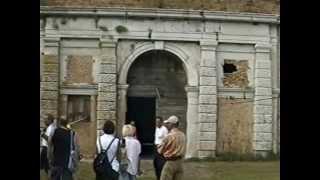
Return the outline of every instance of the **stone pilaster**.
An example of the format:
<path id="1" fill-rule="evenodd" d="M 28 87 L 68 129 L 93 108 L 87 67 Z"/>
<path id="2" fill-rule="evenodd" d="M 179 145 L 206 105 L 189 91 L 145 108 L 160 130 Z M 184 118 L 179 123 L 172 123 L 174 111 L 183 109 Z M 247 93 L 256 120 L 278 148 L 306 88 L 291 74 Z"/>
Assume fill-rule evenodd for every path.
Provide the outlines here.
<path id="1" fill-rule="evenodd" d="M 256 153 L 260 153 L 264 154 L 267 151 L 272 151 L 272 121 L 273 121 L 272 117 L 273 113 L 272 104 L 272 81 L 271 72 L 272 74 L 271 67 L 271 56 L 270 52 L 271 50 L 271 46 L 267 44 L 266 45 L 262 44 L 257 44 L 255 47 L 256 53 L 255 82 L 254 115 L 254 119 L 253 136 L 254 134 L 253 143 L 253 149 Z"/>
<path id="2" fill-rule="evenodd" d="M 216 63 L 217 65 L 216 58 L 216 53 L 217 41 L 201 41 L 200 45 L 201 47 L 200 77 L 199 98 L 199 107 L 198 111 L 199 125 L 199 152 L 198 157 L 214 157 L 216 148 L 216 131 L 217 109 L 217 80 Z"/>
<path id="3" fill-rule="evenodd" d="M 117 79 L 116 68 L 116 42 L 101 39 L 100 44 L 101 52 L 98 76 L 98 86 L 97 109 L 97 130 L 101 130 L 105 121 L 110 120 L 116 123 L 116 83 Z"/>
<path id="4" fill-rule="evenodd" d="M 68 113 L 68 106 L 67 108 L 68 100 L 68 95 L 64 94 L 61 94 L 60 97 L 60 108 L 59 106 L 60 110 L 60 116 L 63 116 L 67 118 L 68 116 L 67 111 Z"/>
<path id="5" fill-rule="evenodd" d="M 129 85 L 127 84 L 120 84 L 122 85 L 118 85 L 118 107 L 117 112 L 118 116 L 117 123 L 118 124 L 117 127 L 119 133 L 119 135 L 122 130 L 122 126 L 125 124 L 127 108 L 127 93 Z"/>
<path id="6" fill-rule="evenodd" d="M 60 39 L 58 38 L 44 38 L 44 52 L 41 65 L 42 65 L 42 73 L 40 85 L 40 114 L 43 118 L 46 114 L 50 113 L 56 117 L 58 116 L 58 110 L 59 88 L 59 44 Z"/>
<path id="7" fill-rule="evenodd" d="M 187 102 L 188 100 L 187 109 L 187 129 L 186 134 L 187 138 L 186 153 L 186 158 L 196 157 L 198 156 L 199 144 L 199 140 L 197 135 L 199 132 L 198 110 L 199 90 L 199 88 L 195 86 L 186 86 L 185 88 L 187 95 Z"/>
<path id="8" fill-rule="evenodd" d="M 96 95 L 91 95 L 90 98 L 90 108 L 91 110 L 90 115 L 90 119 L 92 122 L 96 121 L 96 112 L 97 108 Z"/>

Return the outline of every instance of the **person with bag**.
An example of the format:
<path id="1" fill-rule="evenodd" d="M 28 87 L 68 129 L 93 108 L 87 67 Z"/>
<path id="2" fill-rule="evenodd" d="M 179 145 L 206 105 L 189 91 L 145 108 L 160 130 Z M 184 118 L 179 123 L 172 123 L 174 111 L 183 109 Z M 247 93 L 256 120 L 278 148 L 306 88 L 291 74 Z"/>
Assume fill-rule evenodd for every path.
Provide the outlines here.
<path id="1" fill-rule="evenodd" d="M 67 128 L 68 120 L 61 118 L 60 121 L 60 126 L 54 131 L 53 136 L 49 138 L 48 147 L 49 156 L 48 158 L 51 166 L 51 172 L 50 174 L 51 180 L 73 180 L 73 176 L 77 169 L 79 164 L 80 158 L 80 151 L 77 134 L 73 131 Z"/>
<path id="2" fill-rule="evenodd" d="M 118 180 L 119 172 L 118 174 L 119 168 L 119 162 L 117 159 L 118 149 L 120 140 L 114 136 L 115 126 L 113 122 L 108 120 L 104 123 L 103 130 L 104 134 L 101 136 L 97 138 L 97 155 L 94 160 L 93 165 L 94 171 L 96 175 L 96 180 Z"/>
<path id="3" fill-rule="evenodd" d="M 123 141 L 121 145 L 120 152 L 121 156 L 120 163 L 120 173 L 119 180 L 136 180 L 136 176 L 137 176 L 139 172 L 140 156 L 139 158 L 141 151 L 141 145 L 139 141 L 134 137 L 135 135 L 135 130 L 133 126 L 128 124 L 129 125 L 124 125 L 122 131 Z"/>

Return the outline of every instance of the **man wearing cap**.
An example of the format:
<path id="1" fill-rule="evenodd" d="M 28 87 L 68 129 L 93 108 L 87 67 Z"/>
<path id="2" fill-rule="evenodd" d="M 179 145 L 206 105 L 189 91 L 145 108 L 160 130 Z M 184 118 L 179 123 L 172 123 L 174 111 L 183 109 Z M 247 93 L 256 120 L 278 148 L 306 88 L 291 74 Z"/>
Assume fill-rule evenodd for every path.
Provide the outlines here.
<path id="1" fill-rule="evenodd" d="M 166 162 L 163 168 L 161 175 L 160 180 L 181 180 L 182 178 L 183 172 L 182 161 L 185 154 L 186 144 L 185 136 L 183 132 L 178 129 L 179 121 L 177 117 L 175 116 L 170 116 L 166 121 L 165 119 L 164 123 L 167 128 L 169 132 L 167 136 L 163 139 L 162 143 L 159 145 L 158 150 L 159 154 L 163 155 L 163 156 L 166 160 Z"/>

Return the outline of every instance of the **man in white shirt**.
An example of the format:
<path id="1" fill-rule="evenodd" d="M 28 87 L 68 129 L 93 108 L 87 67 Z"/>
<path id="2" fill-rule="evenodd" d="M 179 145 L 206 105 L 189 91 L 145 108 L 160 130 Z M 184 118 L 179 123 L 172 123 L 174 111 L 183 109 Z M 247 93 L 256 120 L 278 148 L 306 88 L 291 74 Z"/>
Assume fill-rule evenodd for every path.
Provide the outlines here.
<path id="1" fill-rule="evenodd" d="M 160 179 L 161 173 L 163 166 L 164 166 L 165 160 L 157 151 L 157 147 L 162 143 L 163 139 L 167 136 L 168 132 L 167 128 L 163 125 L 163 121 L 162 117 L 157 116 L 156 119 L 155 139 L 154 141 L 155 147 L 155 153 L 154 162 L 153 160 L 156 175 L 157 179 L 158 180 Z"/>
<path id="2" fill-rule="evenodd" d="M 47 156 L 48 152 L 48 139 L 52 136 L 54 132 L 57 127 L 57 125 L 54 119 L 54 116 L 50 114 L 47 114 L 47 119 L 46 117 L 45 124 L 46 128 L 45 132 L 41 134 L 42 139 L 41 143 L 41 147 L 40 164 L 41 169 L 44 169 L 47 174 L 49 170 L 49 164 Z"/>

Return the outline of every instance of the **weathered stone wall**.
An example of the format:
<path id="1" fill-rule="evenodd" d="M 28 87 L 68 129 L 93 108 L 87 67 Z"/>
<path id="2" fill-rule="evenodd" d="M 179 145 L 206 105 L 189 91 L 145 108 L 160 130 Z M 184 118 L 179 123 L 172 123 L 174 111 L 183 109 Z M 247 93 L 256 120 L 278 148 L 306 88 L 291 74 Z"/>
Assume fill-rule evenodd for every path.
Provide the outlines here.
<path id="1" fill-rule="evenodd" d="M 234 153 L 241 154 L 252 153 L 252 149 L 253 125 L 254 120 L 253 117 L 253 104 L 252 99 L 238 99 L 218 98 L 218 116 L 217 127 L 218 125 L 217 134 L 217 154 L 226 153 Z"/>
<path id="2" fill-rule="evenodd" d="M 277 16 L 272 16 L 253 14 L 207 13 L 204 21 L 197 11 L 160 10 L 156 13 L 146 10 L 130 9 L 113 11 L 77 9 L 69 9 L 65 11 L 42 7 L 41 12 L 46 15 L 41 17 L 41 31 L 43 55 L 41 73 L 41 114 L 47 112 L 58 113 L 57 103 L 60 95 L 60 100 L 67 101 L 66 94 L 86 93 L 97 97 L 96 111 L 97 129 L 101 129 L 104 122 L 109 119 L 120 125 L 123 118 L 120 114 L 125 111 L 126 88 L 130 88 L 121 72 L 126 72 L 124 65 L 130 66 L 130 62 L 137 58 L 139 53 L 156 49 L 169 51 L 179 56 L 183 63 L 179 64 L 184 68 L 186 83 L 179 88 L 179 92 L 185 92 L 184 97 L 187 97 L 187 108 L 186 112 L 188 145 L 189 151 L 188 157 L 206 157 L 215 155 L 217 135 L 218 107 L 217 101 L 221 87 L 224 94 L 233 94 L 236 90 L 239 96 L 245 91 L 250 91 L 250 98 L 254 100 L 253 115 L 254 116 L 252 146 L 253 151 L 271 151 L 273 146 L 275 123 L 274 107 L 271 98 L 274 89 L 278 83 L 279 69 L 275 66 L 279 60 L 279 53 Z M 247 71 L 248 89 L 242 89 L 235 87 L 225 87 L 223 83 L 223 65 L 226 60 L 231 60 L 237 63 L 244 60 L 248 66 Z M 68 60 L 69 56 L 92 57 L 92 69 L 86 65 L 86 75 L 91 74 L 93 84 L 80 80 L 73 80 L 74 83 L 64 85 L 68 75 Z M 120 33 L 116 30 L 119 25 L 125 26 L 129 31 Z M 174 76 L 167 72 L 167 81 L 173 80 Z M 174 103 L 182 104 L 183 100 L 173 102 L 163 101 L 167 104 Z M 125 18 L 119 16 L 127 12 L 132 16 Z M 74 16 L 85 12 L 86 17 Z M 150 78 L 154 78 L 152 73 L 151 76 L 145 76 L 150 83 Z M 56 12 L 63 13 L 63 16 L 55 16 Z M 183 77 L 177 76 L 177 82 Z M 190 13 L 184 18 L 185 12 Z"/>
<path id="3" fill-rule="evenodd" d="M 83 83 L 92 84 L 93 82 L 92 71 L 93 67 L 93 60 L 91 56 L 83 56 L 71 55 L 67 57 L 67 76 L 64 83 L 68 84 L 79 83 Z"/>
<path id="4" fill-rule="evenodd" d="M 186 81 L 186 75 L 181 62 L 177 57 L 167 52 L 161 51 L 151 51 L 139 56 L 131 67 L 128 76 L 128 83 L 129 85 L 128 96 L 152 97 L 156 97 L 156 115 L 161 116 L 164 118 L 167 118 L 172 115 L 175 115 L 179 117 L 181 121 L 180 127 L 186 132 L 186 119 L 187 99 L 185 91 Z M 158 88 L 160 95 L 160 100 L 158 96 L 155 88 Z"/>
<path id="5" fill-rule="evenodd" d="M 59 55 L 58 57 L 59 46 L 58 39 L 54 38 L 42 38 L 43 45 L 41 55 L 42 53 L 41 61 L 42 69 L 41 67 L 42 74 L 40 84 L 40 116 L 42 120 L 47 114 L 51 114 L 56 117 L 58 116 L 58 108 L 59 88 L 58 90 L 59 84 Z M 40 121 L 41 127 L 43 125 Z"/>
<path id="6" fill-rule="evenodd" d="M 279 14 L 280 8 L 280 0 L 123 0 L 119 1 L 109 0 L 48 0 L 42 3 L 52 6 L 74 6 L 89 7 L 87 6 L 96 7 L 124 7 L 151 8 L 162 8 L 185 9 L 200 9 L 222 11 L 247 12 L 272 13 Z"/>

